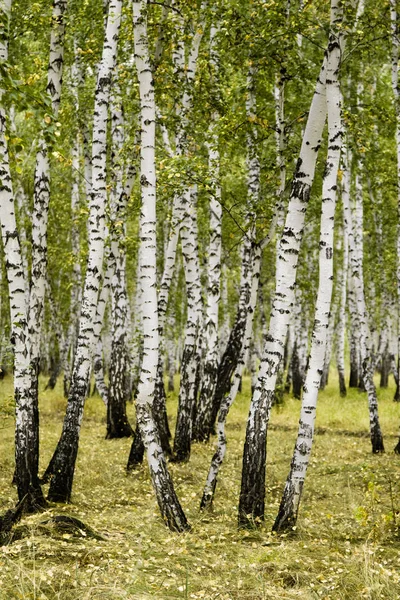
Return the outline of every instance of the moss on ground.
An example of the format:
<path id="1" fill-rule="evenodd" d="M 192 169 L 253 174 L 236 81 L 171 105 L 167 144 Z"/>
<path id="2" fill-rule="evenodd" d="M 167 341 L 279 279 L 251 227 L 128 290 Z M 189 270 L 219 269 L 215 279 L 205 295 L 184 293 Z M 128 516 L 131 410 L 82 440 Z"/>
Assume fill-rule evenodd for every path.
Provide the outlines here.
<path id="1" fill-rule="evenodd" d="M 249 381 L 245 380 L 243 390 L 231 412 L 227 429 L 229 445 L 225 463 L 219 480 L 213 513 L 200 514 L 198 507 L 214 445 L 194 445 L 190 462 L 183 465 L 170 464 L 177 491 L 192 526 L 191 533 L 176 535 L 169 532 L 159 517 L 146 466 L 128 476 L 124 473 L 131 440 L 105 440 L 105 410 L 99 397 L 88 398 L 85 410 L 72 504 L 50 507 L 48 513 L 24 517 L 15 530 L 15 542 L 0 548 L 0 599 L 69 600 L 172 599 L 241 600 L 284 599 L 397 600 L 400 596 L 400 536 L 396 527 L 400 524 L 400 457 L 393 454 L 400 422 L 400 406 L 392 401 L 394 389 L 379 390 L 381 422 L 387 451 L 385 455 L 372 455 L 368 434 L 367 396 L 353 390 L 346 399 L 339 398 L 337 380 L 332 376 L 328 388 L 321 393 L 317 421 L 317 434 L 296 530 L 289 536 L 272 536 L 270 532 L 277 511 L 295 440 L 300 403 L 289 397 L 273 411 L 268 439 L 267 502 L 265 522 L 257 531 L 238 531 L 236 525 L 242 449 L 249 398 Z M 0 515 L 16 503 L 16 494 L 11 485 L 13 465 L 12 381 L 6 378 L 0 384 Z M 41 467 L 45 468 L 59 436 L 65 407 L 60 386 L 54 391 L 41 391 Z M 62 514 L 76 517 L 102 536 L 98 540 L 79 529 L 68 531 L 55 527 L 49 516 Z M 169 415 L 176 413 L 176 397 L 168 399 Z M 129 416 L 133 420 L 133 407 L 129 405 Z"/>

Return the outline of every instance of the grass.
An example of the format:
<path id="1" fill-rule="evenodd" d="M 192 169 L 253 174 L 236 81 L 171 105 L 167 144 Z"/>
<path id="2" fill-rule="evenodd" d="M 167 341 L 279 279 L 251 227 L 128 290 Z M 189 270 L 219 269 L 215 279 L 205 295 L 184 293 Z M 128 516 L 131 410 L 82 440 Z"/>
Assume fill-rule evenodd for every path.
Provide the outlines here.
<path id="1" fill-rule="evenodd" d="M 174 599 L 239 600 L 289 599 L 392 600 L 400 598 L 400 537 L 396 529 L 400 519 L 400 458 L 393 454 L 400 420 L 400 406 L 392 401 L 393 389 L 379 390 L 381 423 L 387 450 L 385 455 L 372 456 L 368 433 L 368 413 L 366 396 L 353 389 L 345 400 L 339 397 L 337 382 L 332 374 L 328 388 L 320 394 L 316 437 L 296 531 L 289 536 L 270 535 L 294 446 L 300 403 L 286 396 L 284 404 L 274 407 L 268 439 L 267 498 L 265 524 L 257 531 L 239 531 L 236 526 L 242 450 L 249 399 L 249 381 L 245 380 L 243 390 L 231 412 L 227 427 L 229 447 L 218 485 L 213 513 L 200 514 L 198 507 L 213 449 L 213 445 L 194 445 L 189 464 L 170 466 L 178 494 L 192 527 L 192 532 L 180 535 L 170 533 L 160 519 L 146 466 L 127 476 L 125 470 L 131 440 L 105 440 L 105 409 L 98 397 L 89 398 L 85 410 L 72 504 L 50 507 L 48 513 L 24 517 L 17 529 L 25 536 L 0 550 L 0 599 L 67 600 Z M 6 378 L 0 385 L 0 515 L 16 503 L 16 494 L 11 485 L 13 463 L 12 381 Z M 65 407 L 60 386 L 53 392 L 41 391 L 41 468 L 45 468 L 59 436 Z M 44 523 L 50 514 L 65 514 L 75 516 L 106 537 L 105 541 L 90 538 L 84 532 L 66 533 Z M 176 415 L 176 397 L 168 399 L 168 414 Z M 133 421 L 133 407 L 129 406 L 129 414 Z"/>

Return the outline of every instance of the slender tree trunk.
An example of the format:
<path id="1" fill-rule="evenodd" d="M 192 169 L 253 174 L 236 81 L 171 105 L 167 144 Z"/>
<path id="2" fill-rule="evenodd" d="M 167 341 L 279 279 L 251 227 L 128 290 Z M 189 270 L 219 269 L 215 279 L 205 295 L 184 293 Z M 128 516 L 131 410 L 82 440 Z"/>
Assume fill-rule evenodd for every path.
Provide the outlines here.
<path id="1" fill-rule="evenodd" d="M 196 216 L 196 203 L 191 200 L 191 190 L 185 192 L 185 221 L 181 231 L 182 254 L 184 258 L 187 300 L 187 317 L 184 346 L 181 367 L 181 379 L 174 444 L 174 461 L 179 462 L 188 461 L 190 454 L 193 422 L 197 392 L 196 379 L 198 366 L 200 361 L 199 335 L 200 331 L 202 312 L 200 270 L 199 264 Z"/>
<path id="2" fill-rule="evenodd" d="M 252 238 L 253 234 L 253 229 L 245 235 L 242 243 L 241 258 L 241 274 L 238 305 L 235 321 L 230 333 L 226 347 L 218 366 L 217 379 L 213 402 L 209 436 L 213 428 L 223 399 L 229 391 L 232 377 L 235 371 L 239 357 L 245 331 L 246 313 L 249 300 L 249 292 L 251 284 L 251 272 L 253 256 Z"/>
<path id="3" fill-rule="evenodd" d="M 347 228 L 343 225 L 342 232 L 342 250 L 343 258 L 338 273 L 339 295 L 338 321 L 337 328 L 336 351 L 336 359 L 339 382 L 339 389 L 341 397 L 345 397 L 347 394 L 345 379 L 345 336 L 346 314 L 346 288 L 348 268 L 348 241 Z"/>
<path id="4" fill-rule="evenodd" d="M 114 186 L 111 194 L 110 205 L 110 236 L 111 240 L 109 262 L 111 270 L 112 310 L 111 316 L 112 324 L 112 332 L 111 353 L 109 373 L 109 390 L 107 408 L 107 438 L 118 438 L 131 436 L 133 432 L 128 420 L 126 409 L 128 385 L 126 381 L 128 369 L 127 327 L 128 323 L 128 303 L 126 285 L 126 259 L 123 244 L 125 237 L 125 229 L 123 223 L 126 217 L 126 207 L 132 181 L 128 180 L 128 187 L 124 186 L 124 168 L 122 154 L 124 143 L 124 132 L 125 126 L 122 105 L 117 91 L 112 102 L 112 127 L 111 134 L 113 143 L 112 162 Z"/>
<path id="5" fill-rule="evenodd" d="M 187 521 L 174 490 L 172 482 L 161 446 L 156 425 L 152 413 L 152 407 L 158 360 L 158 308 L 156 284 L 156 191 L 155 156 L 155 110 L 153 74 L 151 69 L 148 48 L 146 12 L 146 2 L 132 2 L 133 10 L 135 50 L 135 61 L 138 75 L 141 110 L 141 190 L 142 198 L 141 221 L 141 253 L 140 274 L 143 303 L 143 325 L 144 339 L 143 360 L 136 404 L 138 421 L 142 439 L 145 447 L 153 485 L 162 517 L 171 530 L 182 531 L 189 529 Z"/>
<path id="6" fill-rule="evenodd" d="M 251 287 L 249 301 L 246 308 L 246 315 L 245 330 L 243 338 L 243 344 L 240 350 L 240 355 L 237 363 L 230 390 L 228 395 L 223 398 L 218 415 L 217 426 L 217 447 L 213 457 L 211 463 L 203 493 L 200 508 L 203 509 L 211 507 L 214 497 L 219 470 L 223 462 L 225 456 L 227 443 L 225 431 L 225 427 L 226 421 L 230 408 L 235 400 L 246 362 L 253 333 L 253 322 L 259 284 L 261 259 L 261 248 L 258 244 L 254 250 L 254 259 L 252 273 Z"/>
<path id="7" fill-rule="evenodd" d="M 400 401 L 399 385 L 400 379 L 400 285 L 400 187 L 400 100 L 399 77 L 398 73 L 399 65 L 399 42 L 398 10 L 397 0 L 390 0 L 391 27 L 392 39 L 392 85 L 396 115 L 396 139 L 397 161 L 397 184 L 398 206 L 398 220 L 397 243 L 397 297 L 398 313 L 397 324 L 398 334 L 397 353 L 398 357 L 397 366 L 397 373 L 396 390 L 394 398 L 395 401 Z M 398 454 L 400 454 L 400 439 L 394 450 Z"/>
<path id="8" fill-rule="evenodd" d="M 208 279 L 207 302 L 205 330 L 205 337 L 206 353 L 204 365 L 204 372 L 196 416 L 194 439 L 198 441 L 206 441 L 210 435 L 213 401 L 218 369 L 218 320 L 220 293 L 221 267 L 221 227 L 222 211 L 220 201 L 221 190 L 219 182 L 219 163 L 218 138 L 215 132 L 212 136 L 212 145 L 209 150 L 210 154 L 209 159 L 213 182 L 213 194 L 210 200 L 210 240 L 208 254 Z"/>
<path id="9" fill-rule="evenodd" d="M 252 398 L 247 425 L 243 459 L 241 488 L 239 504 L 239 525 L 246 525 L 252 523 L 254 519 L 262 519 L 264 514 L 266 443 L 267 426 L 279 365 L 283 356 L 291 310 L 294 300 L 294 290 L 299 250 L 303 232 L 305 213 L 310 195 L 311 186 L 314 178 L 315 166 L 326 116 L 325 78 L 326 62 L 324 58 L 310 110 L 292 186 L 284 229 L 280 240 L 277 264 L 276 290 L 272 306 L 269 330 L 263 356 L 261 361 L 257 385 Z"/>
<path id="10" fill-rule="evenodd" d="M 61 436 L 51 463 L 52 478 L 49 491 L 49 500 L 65 502 L 70 501 L 75 466 L 79 443 L 80 428 L 89 379 L 93 346 L 95 342 L 93 323 L 96 313 L 103 266 L 105 225 L 106 179 L 106 154 L 108 109 L 112 74 L 115 66 L 122 0 L 110 0 L 103 52 L 98 74 L 95 99 L 92 150 L 92 184 L 90 204 L 89 226 L 90 230 L 88 264 L 86 271 L 77 347 L 65 419 Z"/>
<path id="11" fill-rule="evenodd" d="M 326 83 L 326 93 L 328 124 L 328 152 L 322 191 L 321 227 L 319 247 L 319 280 L 310 357 L 304 388 L 298 434 L 289 474 L 287 479 L 278 514 L 273 529 L 279 531 L 290 529 L 296 524 L 299 505 L 312 448 L 318 393 L 326 355 L 331 307 L 333 283 L 334 219 L 335 213 L 337 182 L 343 131 L 341 126 L 340 103 L 340 92 L 338 76 L 341 61 L 340 30 L 335 27 L 341 23 L 342 13 L 340 2 L 332 1 L 332 25 L 328 49 Z"/>
<path id="12" fill-rule="evenodd" d="M 370 430 L 372 449 L 373 453 L 377 453 L 384 452 L 383 438 L 380 427 L 378 412 L 378 407 L 376 390 L 373 378 L 373 369 L 370 342 L 370 335 L 368 321 L 368 315 L 365 300 L 362 257 L 362 241 L 360 238 L 362 234 L 363 212 L 363 201 L 362 196 L 359 192 L 355 197 L 356 203 L 356 219 L 354 223 L 352 213 L 347 196 L 343 195 L 344 212 L 349 241 L 349 263 L 354 290 L 358 316 L 360 321 L 360 350 L 362 365 L 362 377 L 368 397 L 370 420 Z M 357 229 L 360 227 L 361 222 L 361 230 Z"/>
<path id="13" fill-rule="evenodd" d="M 45 132 L 42 131 L 39 141 L 34 178 L 34 196 L 32 216 L 32 240 L 31 273 L 29 300 L 28 330 L 30 341 L 31 353 L 30 357 L 32 378 L 30 386 L 31 403 L 36 414 L 35 419 L 36 426 L 31 433 L 35 453 L 39 454 L 39 420 L 38 397 L 38 385 L 40 354 L 40 344 L 41 332 L 44 316 L 44 303 L 47 273 L 47 230 L 50 193 L 50 165 L 48 153 L 48 146 L 45 139 Z M 61 90 L 63 67 L 65 25 L 64 16 L 67 5 L 67 0 L 54 0 L 53 4 L 48 75 L 47 93 L 51 101 L 53 114 L 50 118 L 57 119 L 61 96 Z"/>

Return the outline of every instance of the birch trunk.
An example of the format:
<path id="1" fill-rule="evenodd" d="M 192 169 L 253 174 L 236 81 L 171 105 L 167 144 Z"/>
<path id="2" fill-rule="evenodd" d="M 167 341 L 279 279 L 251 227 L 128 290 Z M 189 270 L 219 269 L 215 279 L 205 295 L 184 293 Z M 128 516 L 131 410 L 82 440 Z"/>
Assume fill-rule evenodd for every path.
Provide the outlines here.
<path id="1" fill-rule="evenodd" d="M 348 268 L 348 238 L 346 226 L 343 226 L 342 231 L 342 250 L 343 256 L 338 275 L 339 285 L 339 297 L 338 320 L 336 346 L 336 360 L 338 373 L 340 396 L 345 397 L 347 393 L 345 379 L 345 341 L 346 307 L 346 287 Z"/>
<path id="2" fill-rule="evenodd" d="M 195 413 L 197 390 L 197 371 L 200 360 L 199 334 L 201 325 L 202 313 L 200 270 L 198 251 L 196 203 L 192 201 L 192 194 L 190 189 L 185 192 L 185 220 L 181 232 L 181 238 L 182 252 L 184 259 L 187 300 L 187 317 L 184 346 L 181 367 L 181 379 L 174 444 L 174 461 L 179 462 L 188 461 L 190 454 L 193 422 Z M 194 194 L 198 193 L 193 190 Z"/>
<path id="3" fill-rule="evenodd" d="M 245 235 L 242 243 L 241 256 L 241 273 L 238 305 L 234 324 L 231 330 L 225 350 L 218 366 L 216 387 L 214 393 L 210 429 L 211 434 L 223 399 L 229 391 L 232 377 L 235 371 L 239 357 L 245 331 L 246 317 L 251 281 L 253 254 L 253 249 L 252 242 L 253 230 Z"/>
<path id="4" fill-rule="evenodd" d="M 28 496 L 27 507 L 31 510 L 46 504 L 38 480 L 38 410 L 31 402 L 30 386 L 31 382 L 30 351 L 26 297 L 27 282 L 24 277 L 24 268 L 16 221 L 14 196 L 9 164 L 8 149 L 6 135 L 6 116 L 3 106 L 0 111 L 0 176 L 2 183 L 0 191 L 0 213 L 1 229 L 6 266 L 10 305 L 11 329 L 11 340 L 14 350 L 14 395 L 16 407 L 15 448 L 15 477 L 19 501 Z M 4 18 L 8 21 L 11 2 L 1 6 Z M 0 60 L 7 58 L 7 49 L 0 42 Z"/>
<path id="5" fill-rule="evenodd" d="M 398 70 L 399 56 L 399 34 L 397 0 L 390 0 L 391 27 L 392 39 L 392 86 L 394 99 L 396 118 L 396 132 L 397 170 L 397 185 L 398 207 L 397 255 L 397 269 L 396 273 L 397 277 L 398 318 L 397 320 L 398 332 L 397 355 L 398 353 L 397 368 L 397 381 L 396 392 L 394 398 L 395 401 L 399 401 L 400 397 L 399 391 L 400 371 L 400 278 L 400 186 L 400 95 Z M 400 454 L 400 439 L 394 450 L 398 454 Z"/>
<path id="6" fill-rule="evenodd" d="M 112 125 L 111 134 L 113 145 L 112 162 L 114 187 L 111 193 L 110 204 L 110 252 L 109 261 L 111 273 L 112 307 L 111 315 L 112 329 L 111 353 L 109 375 L 109 392 L 107 408 L 107 438 L 115 438 L 128 437 L 132 435 L 132 430 L 126 412 L 126 404 L 129 398 L 127 394 L 129 387 L 126 382 L 128 367 L 128 350 L 127 346 L 128 334 L 128 304 L 126 284 L 126 259 L 123 244 L 126 235 L 124 223 L 126 216 L 126 207 L 132 183 L 133 172 L 129 181 L 124 186 L 124 168 L 122 154 L 125 138 L 124 132 L 125 126 L 122 104 L 115 83 L 116 92 L 112 104 Z"/>
<path id="7" fill-rule="evenodd" d="M 332 296 L 333 278 L 334 223 L 337 189 L 337 181 L 343 132 L 341 124 L 340 103 L 340 90 L 338 76 L 341 59 L 340 30 L 335 27 L 341 23 L 342 11 L 339 3 L 332 2 L 332 26 L 328 47 L 326 81 L 326 95 L 328 122 L 328 151 L 322 193 L 321 226 L 319 249 L 319 280 L 310 356 L 304 387 L 298 434 L 289 474 L 285 486 L 278 514 L 272 530 L 279 531 L 290 529 L 296 524 L 300 501 L 312 449 L 318 393 L 326 355 Z"/>
<path id="8" fill-rule="evenodd" d="M 38 384 L 40 353 L 40 341 L 44 312 L 44 305 L 47 271 L 47 229 L 50 194 L 50 166 L 48 154 L 48 147 L 43 129 L 39 142 L 39 147 L 36 158 L 36 165 L 34 177 L 34 198 L 32 216 L 32 236 L 31 277 L 29 297 L 29 308 L 28 327 L 31 349 L 31 372 L 32 380 L 30 390 L 32 403 L 37 413 L 37 423 L 39 423 L 38 408 Z M 65 26 L 64 17 L 67 6 L 67 0 L 54 0 L 53 4 L 51 37 L 50 42 L 50 55 L 48 69 L 47 93 L 51 101 L 53 114 L 50 118 L 56 119 L 60 105 L 63 68 Z M 39 424 L 34 434 L 35 438 L 36 452 L 39 452 Z"/>
<path id="9" fill-rule="evenodd" d="M 370 432 L 372 448 L 373 453 L 377 453 L 384 452 L 383 438 L 380 427 L 378 412 L 378 407 L 376 390 L 373 378 L 373 371 L 367 310 L 365 300 L 363 273 L 362 244 L 363 220 L 363 199 L 360 191 L 356 196 L 356 219 L 353 223 L 353 218 L 351 208 L 347 196 L 343 196 L 344 210 L 346 224 L 349 234 L 349 262 L 351 273 L 351 277 L 354 287 L 356 307 L 360 323 L 360 351 L 362 366 L 362 377 L 368 397 L 370 421 Z"/>
<path id="10" fill-rule="evenodd" d="M 200 506 L 201 509 L 211 508 L 213 502 L 217 481 L 219 471 L 225 456 L 227 444 L 225 429 L 226 420 L 231 406 L 235 400 L 238 392 L 243 372 L 248 356 L 253 333 L 254 314 L 255 310 L 260 277 L 261 255 L 261 248 L 258 244 L 254 250 L 254 256 L 251 280 L 251 284 L 248 291 L 249 296 L 246 308 L 245 327 L 243 343 L 240 351 L 240 355 L 238 359 L 229 394 L 223 398 L 218 415 L 217 424 L 217 447 L 211 462 Z"/>
<path id="11" fill-rule="evenodd" d="M 154 85 L 148 50 L 146 7 L 145 0 L 133 3 L 135 59 L 139 83 L 141 134 L 141 174 L 140 178 L 142 199 L 141 218 L 141 252 L 140 273 L 142 296 L 144 346 L 143 351 L 143 361 L 136 402 L 137 418 L 143 443 L 145 447 L 153 485 L 162 517 L 171 530 L 183 531 L 189 528 L 187 521 L 174 490 L 172 481 L 160 443 L 157 429 L 152 413 L 152 408 L 158 361 L 158 309 L 156 279 L 156 186 L 155 159 L 155 112 Z"/>
<path id="12" fill-rule="evenodd" d="M 325 93 L 326 59 L 324 58 L 311 105 L 292 186 L 284 229 L 280 240 L 277 264 L 276 290 L 272 306 L 269 330 L 260 367 L 257 385 L 252 398 L 247 425 L 243 457 L 242 478 L 239 505 L 239 525 L 246 525 L 257 519 L 263 518 L 264 512 L 266 445 L 267 425 L 279 367 L 283 355 L 290 315 L 294 300 L 294 290 L 299 250 L 303 232 L 305 213 L 310 195 L 311 186 L 314 178 L 315 166 L 326 116 L 326 97 Z"/>
<path id="13" fill-rule="evenodd" d="M 65 502 L 70 501 L 75 466 L 78 450 L 80 429 L 89 378 L 95 339 L 93 324 L 96 313 L 103 266 L 105 226 L 105 205 L 107 196 L 106 185 L 106 168 L 107 126 L 111 79 L 116 60 L 122 0 L 110 0 L 103 51 L 98 73 L 95 97 L 92 151 L 92 186 L 90 200 L 89 231 L 90 231 L 88 261 L 85 279 L 78 340 L 66 413 L 62 433 L 53 458 L 53 474 L 49 491 L 49 500 Z"/>
<path id="14" fill-rule="evenodd" d="M 197 410 L 194 437 L 198 441 L 206 441 L 210 435 L 212 412 L 212 407 L 218 369 L 218 321 L 220 294 L 221 268 L 221 222 L 222 218 L 221 197 L 221 190 L 219 182 L 219 163 L 218 136 L 212 132 L 211 137 L 212 141 L 209 150 L 209 159 L 213 190 L 210 200 L 210 240 L 208 252 L 208 263 L 207 267 L 208 279 L 205 337 L 206 353 L 204 364 L 204 372 Z M 217 117 L 215 114 L 214 120 L 213 129 L 216 125 Z"/>

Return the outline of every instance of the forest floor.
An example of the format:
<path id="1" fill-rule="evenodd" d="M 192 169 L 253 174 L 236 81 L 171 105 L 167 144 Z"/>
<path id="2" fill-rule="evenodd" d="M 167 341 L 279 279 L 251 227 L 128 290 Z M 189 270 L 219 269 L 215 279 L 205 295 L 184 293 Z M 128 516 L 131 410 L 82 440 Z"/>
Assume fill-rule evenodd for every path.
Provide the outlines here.
<path id="1" fill-rule="evenodd" d="M 161 521 L 145 465 L 128 476 L 125 471 L 131 440 L 105 440 L 105 410 L 99 397 L 89 397 L 85 410 L 72 504 L 51 506 L 46 513 L 24 517 L 15 530 L 22 538 L 0 548 L 0 600 L 27 599 L 41 600 L 200 599 L 210 600 L 317 599 L 400 599 L 400 471 L 400 458 L 393 453 L 400 422 L 400 405 L 392 401 L 394 389 L 379 390 L 381 422 L 387 453 L 383 455 L 372 455 L 368 434 L 367 396 L 353 389 L 345 400 L 339 397 L 337 383 L 332 374 L 328 388 L 320 394 L 316 438 L 296 530 L 289 536 L 277 536 L 270 533 L 288 471 L 296 434 L 300 403 L 289 397 L 273 409 L 268 440 L 266 522 L 256 531 L 237 530 L 237 510 L 243 442 L 250 393 L 248 379 L 229 417 L 227 454 L 218 485 L 213 512 L 202 514 L 198 508 L 214 445 L 194 445 L 190 462 L 182 465 L 170 464 L 177 492 L 193 529 L 190 533 L 179 535 L 170 533 Z M 11 484 L 13 472 L 13 416 L 11 379 L 6 378 L 0 385 L 0 515 L 15 504 L 16 494 Z M 65 406 L 60 386 L 54 391 L 41 391 L 41 468 L 45 468 L 59 437 Z M 50 515 L 70 515 L 76 517 L 101 534 L 102 539 L 93 539 L 87 531 L 67 532 L 57 531 L 49 522 Z M 168 400 L 169 415 L 176 415 L 176 398 L 172 395 Z M 134 407 L 129 406 L 129 415 L 133 418 Z"/>

